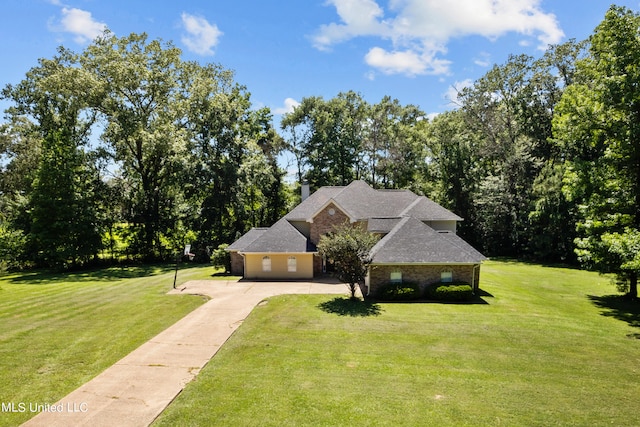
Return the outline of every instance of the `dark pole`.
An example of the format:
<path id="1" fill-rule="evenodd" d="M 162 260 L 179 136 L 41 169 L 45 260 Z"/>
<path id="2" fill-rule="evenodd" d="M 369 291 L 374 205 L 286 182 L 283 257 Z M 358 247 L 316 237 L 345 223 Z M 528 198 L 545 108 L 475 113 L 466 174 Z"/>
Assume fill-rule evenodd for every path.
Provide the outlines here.
<path id="1" fill-rule="evenodd" d="M 176 257 L 176 264 L 174 278 L 173 284 L 173 288 L 176 289 L 176 283 L 178 271 L 179 262 L 180 258 L 180 254 L 178 252 L 178 255 Z"/>

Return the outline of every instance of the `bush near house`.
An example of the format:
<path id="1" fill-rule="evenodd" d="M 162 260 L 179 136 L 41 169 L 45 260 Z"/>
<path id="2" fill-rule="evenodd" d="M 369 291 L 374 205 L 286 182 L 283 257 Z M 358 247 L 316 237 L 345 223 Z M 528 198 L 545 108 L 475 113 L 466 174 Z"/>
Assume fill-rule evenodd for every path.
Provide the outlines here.
<path id="1" fill-rule="evenodd" d="M 465 282 L 455 282 L 451 283 L 439 283 L 433 284 L 427 287 L 425 293 L 426 298 L 439 301 L 458 302 L 470 301 L 474 296 L 472 286 Z"/>
<path id="2" fill-rule="evenodd" d="M 401 301 L 416 300 L 421 297 L 421 293 L 420 288 L 417 284 L 404 282 L 406 283 L 388 283 L 381 288 L 378 293 L 378 299 L 385 301 Z"/>
<path id="3" fill-rule="evenodd" d="M 211 256 L 211 262 L 214 267 L 224 268 L 225 273 L 231 273 L 231 253 L 225 250 L 229 245 L 227 244 L 220 244 L 216 250 L 214 250 Z"/>

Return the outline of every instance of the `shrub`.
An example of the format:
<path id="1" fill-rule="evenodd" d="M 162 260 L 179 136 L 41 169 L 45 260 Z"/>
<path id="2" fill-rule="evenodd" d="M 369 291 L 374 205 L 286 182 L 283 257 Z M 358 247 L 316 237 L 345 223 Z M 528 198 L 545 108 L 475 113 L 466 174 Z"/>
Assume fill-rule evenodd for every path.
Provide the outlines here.
<path id="1" fill-rule="evenodd" d="M 211 261 L 214 267 L 219 267 L 225 269 L 225 273 L 231 272 L 231 256 L 229 252 L 225 250 L 228 246 L 227 244 L 220 244 L 217 249 L 214 250 L 211 256 Z"/>
<path id="2" fill-rule="evenodd" d="M 378 292 L 378 298 L 382 300 L 395 301 L 402 301 L 415 300 L 420 298 L 421 294 L 419 286 L 417 284 L 409 283 L 390 283 L 383 286 Z"/>
<path id="3" fill-rule="evenodd" d="M 440 301 L 459 302 L 470 301 L 473 297 L 473 288 L 467 283 L 462 282 L 458 283 L 445 283 L 447 284 L 437 283 L 429 286 L 426 290 L 426 297 L 432 299 Z"/>

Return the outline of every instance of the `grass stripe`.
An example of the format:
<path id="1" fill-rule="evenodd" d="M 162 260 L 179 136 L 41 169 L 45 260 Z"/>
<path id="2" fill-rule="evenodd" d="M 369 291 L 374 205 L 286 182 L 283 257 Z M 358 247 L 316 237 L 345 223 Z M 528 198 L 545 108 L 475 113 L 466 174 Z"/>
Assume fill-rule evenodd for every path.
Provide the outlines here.
<path id="1" fill-rule="evenodd" d="M 223 348 L 157 421 L 156 425 L 279 426 L 332 425 L 455 426 L 568 426 L 637 426 L 636 397 L 640 392 L 637 372 L 640 360 L 640 340 L 627 338 L 628 333 L 639 331 L 614 308 L 599 308 L 592 300 L 616 292 L 608 278 L 584 271 L 496 261 L 482 267 L 481 287 L 493 296 L 482 297 L 487 304 L 379 304 L 380 315 L 367 317 L 340 316 L 319 308 L 334 296 L 279 296 L 256 308 Z M 636 306 L 630 316 L 640 316 Z"/>
<path id="2" fill-rule="evenodd" d="M 0 278 L 0 394 L 0 402 L 53 403 L 90 379 L 203 303 L 202 297 L 166 295 L 173 283 L 173 266 L 153 266 L 149 267 L 116 268 L 69 274 L 56 274 L 43 272 L 8 275 Z M 213 270 L 210 266 L 182 269 L 179 275 L 180 283 L 190 279 L 211 278 Z M 5 413 L 0 413 L 0 426 L 16 426 L 35 414 L 28 413 Z"/>

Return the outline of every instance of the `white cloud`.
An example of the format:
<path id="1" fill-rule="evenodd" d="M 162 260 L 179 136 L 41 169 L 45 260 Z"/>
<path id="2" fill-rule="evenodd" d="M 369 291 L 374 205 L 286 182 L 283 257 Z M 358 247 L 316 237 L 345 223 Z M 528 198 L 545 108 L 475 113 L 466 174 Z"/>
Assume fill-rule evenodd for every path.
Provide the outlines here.
<path id="1" fill-rule="evenodd" d="M 329 0 L 328 4 L 335 6 L 341 22 L 321 26 L 313 38 L 314 46 L 325 51 L 333 45 L 357 37 L 376 37 L 389 41 L 392 46 L 391 51 L 378 47 L 371 48 L 365 59 L 370 65 L 386 73 L 419 74 L 447 74 L 449 63 L 438 56 L 446 53 L 446 46 L 451 38 L 478 35 L 494 40 L 508 33 L 516 33 L 529 38 L 536 37 L 542 50 L 549 44 L 558 43 L 564 35 L 554 15 L 543 11 L 538 0 L 390 0 L 387 12 L 375 0 Z"/>
<path id="2" fill-rule="evenodd" d="M 491 66 L 491 55 L 486 52 L 482 52 L 478 54 L 476 58 L 474 58 L 474 63 L 479 66 L 485 68 Z"/>
<path id="3" fill-rule="evenodd" d="M 211 24 L 204 18 L 192 15 L 186 13 L 182 13 L 181 17 L 184 28 L 187 34 L 183 35 L 181 39 L 190 51 L 200 55 L 214 55 L 214 48 L 219 43 L 219 37 L 223 34 L 215 24 Z"/>
<path id="4" fill-rule="evenodd" d="M 75 8 L 63 7 L 61 11 L 62 16 L 59 23 L 53 26 L 53 31 L 66 32 L 74 35 L 74 41 L 81 44 L 91 41 L 103 34 L 107 28 L 106 24 L 95 20 L 92 16 L 91 12 Z M 53 4 L 59 5 L 59 3 L 55 2 Z"/>
<path id="5" fill-rule="evenodd" d="M 414 76 L 420 74 L 442 74 L 448 72 L 449 61 L 434 58 L 429 51 L 421 53 L 415 50 L 395 51 L 389 52 L 379 47 L 374 47 L 369 51 L 365 57 L 365 62 L 372 67 L 380 69 L 384 74 L 405 74 L 410 76 Z"/>
<path id="6" fill-rule="evenodd" d="M 315 47 L 321 50 L 327 50 L 330 45 L 347 40 L 353 37 L 371 35 L 380 35 L 386 31 L 386 25 L 378 20 L 383 17 L 384 12 L 374 0 L 328 0 L 327 3 L 336 7 L 337 12 L 344 24 L 339 24 L 333 23 L 326 25 L 322 25 L 317 35 L 313 38 Z"/>
<path id="7" fill-rule="evenodd" d="M 274 114 L 280 115 L 289 113 L 293 112 L 294 108 L 300 105 L 300 103 L 294 99 L 292 98 L 286 98 L 284 101 L 284 105 L 285 106 L 276 108 L 273 110 Z"/>

